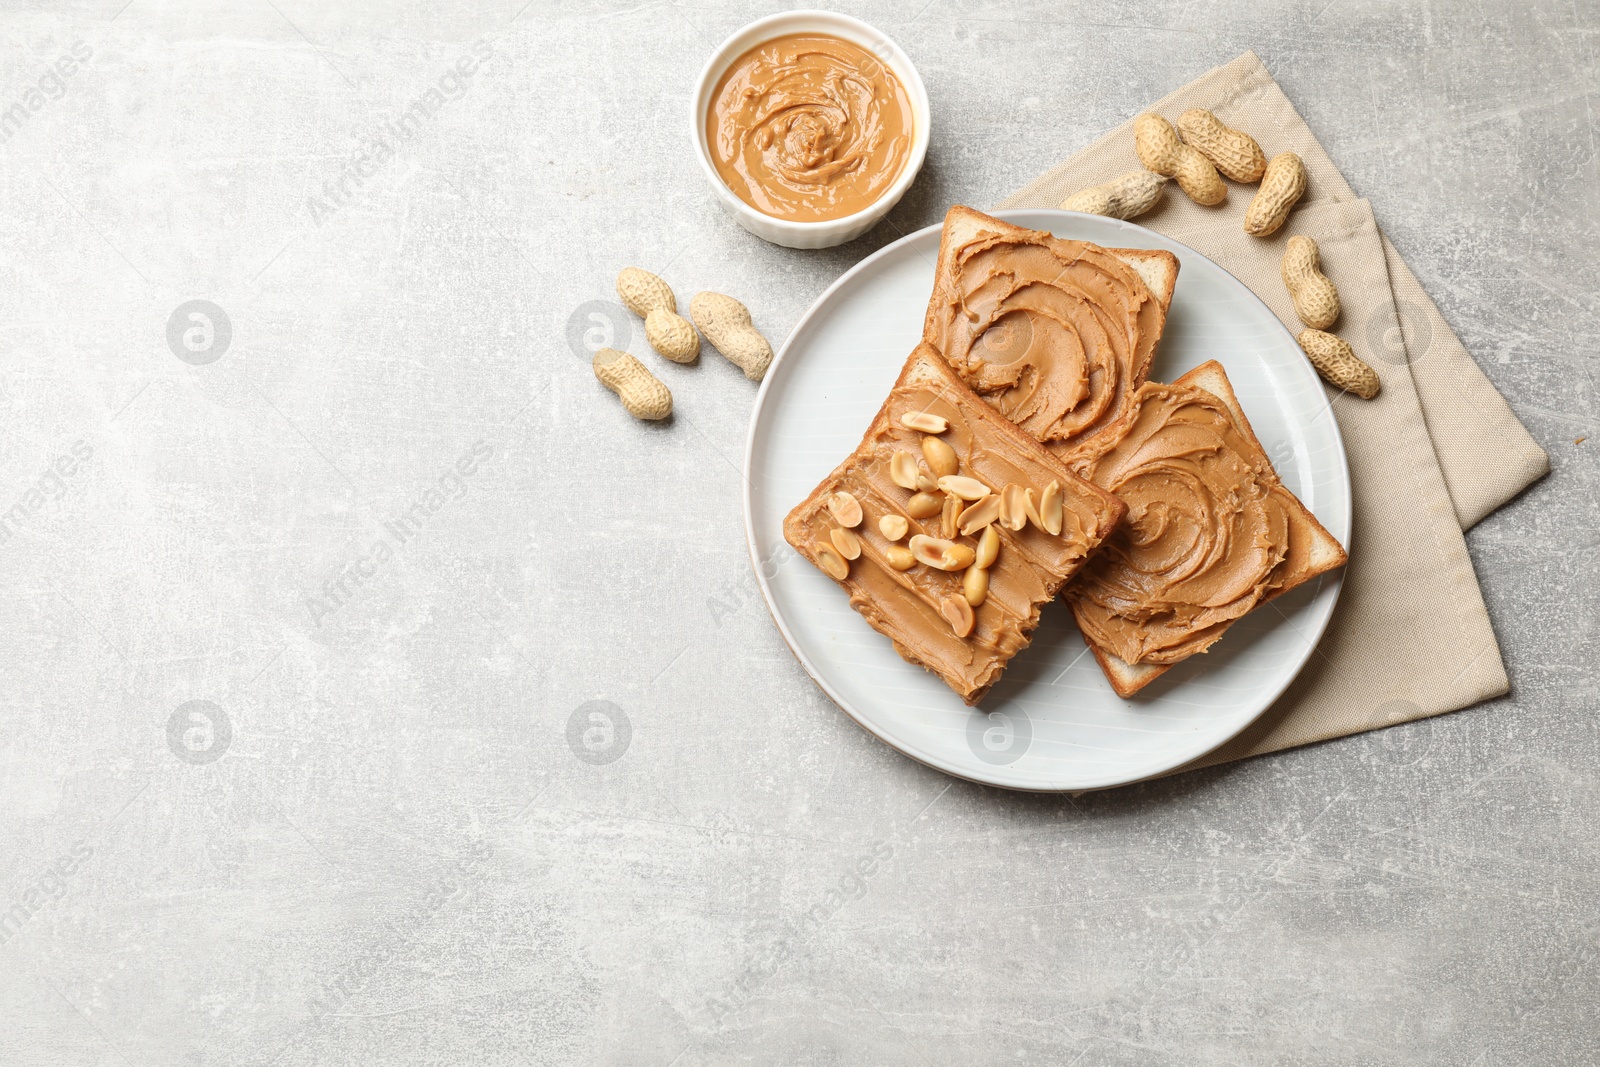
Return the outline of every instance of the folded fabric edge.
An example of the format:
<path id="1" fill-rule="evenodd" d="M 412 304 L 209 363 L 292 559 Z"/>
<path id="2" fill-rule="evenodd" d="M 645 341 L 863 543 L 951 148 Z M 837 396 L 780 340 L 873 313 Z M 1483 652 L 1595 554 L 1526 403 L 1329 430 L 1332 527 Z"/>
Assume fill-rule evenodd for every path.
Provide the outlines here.
<path id="1" fill-rule="evenodd" d="M 1549 454 L 1537 443 L 1452 328 L 1380 226 L 1379 232 L 1400 330 L 1424 418 L 1461 529 L 1468 530 L 1550 472 Z M 1470 406 L 1473 417 L 1465 426 L 1450 414 L 1449 405 Z"/>
<path id="2" fill-rule="evenodd" d="M 1233 763 L 1355 737 L 1359 735 L 1466 711 L 1507 695 L 1510 691 L 1509 680 L 1501 664 L 1498 668 L 1498 682 L 1488 678 L 1486 690 L 1457 706 L 1397 718 L 1354 728 L 1327 726 L 1277 746 L 1257 748 L 1244 743 L 1259 731 L 1266 731 L 1264 722 L 1272 713 L 1270 707 L 1257 721 L 1235 738 L 1209 753 L 1175 769 L 1115 788 L 1119 789 Z M 1076 791 L 1069 795 L 1080 795 L 1088 791 Z M 1496 664 L 1500 662 L 1497 654 L 1493 659 Z"/>
<path id="3" fill-rule="evenodd" d="M 1178 774 L 1236 761 L 1285 751 L 1462 711 L 1506 695 L 1510 692 L 1509 679 L 1500 656 L 1498 642 L 1490 640 L 1462 672 L 1463 678 L 1470 673 L 1474 683 L 1469 686 L 1470 693 L 1459 703 L 1433 711 L 1424 710 L 1414 703 L 1404 701 L 1417 711 L 1413 714 L 1393 713 L 1383 721 L 1352 726 L 1348 723 L 1323 722 L 1304 732 L 1282 741 L 1273 741 L 1270 736 L 1280 723 L 1272 721 L 1271 707 L 1240 735 L 1209 753 L 1167 774 Z"/>

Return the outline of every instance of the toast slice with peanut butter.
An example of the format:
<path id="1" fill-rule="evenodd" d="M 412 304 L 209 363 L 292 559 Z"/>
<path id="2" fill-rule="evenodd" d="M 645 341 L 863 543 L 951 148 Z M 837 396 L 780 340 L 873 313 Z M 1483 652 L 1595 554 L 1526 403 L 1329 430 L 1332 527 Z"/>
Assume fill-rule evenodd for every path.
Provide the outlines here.
<path id="1" fill-rule="evenodd" d="M 1146 381 L 1174 293 L 1179 265 L 1175 255 L 1163 250 L 1108 248 L 1014 225 L 958 205 L 946 214 L 923 338 L 939 351 L 967 385 L 1050 449 L 1061 452 L 1120 418 L 1132 393 Z"/>
<path id="2" fill-rule="evenodd" d="M 1209 361 L 1168 385 L 1148 382 L 1136 391 L 1123 418 L 1063 457 L 1073 471 L 1121 498 L 1128 506 L 1127 518 L 1063 593 L 1085 639 L 1116 693 L 1128 698 L 1180 662 L 1210 649 L 1234 622 L 1257 607 L 1346 563 L 1347 551 L 1279 480 L 1219 362 Z"/>
<path id="3" fill-rule="evenodd" d="M 1000 677 L 1013 656 L 1029 645 L 1041 612 L 1117 525 L 1126 509 L 1117 498 L 1076 476 L 1055 456 L 967 388 L 932 346 L 918 345 L 857 448 L 785 517 L 784 536 L 791 546 L 844 588 L 854 609 L 909 662 L 934 672 L 970 706 L 979 702 Z"/>

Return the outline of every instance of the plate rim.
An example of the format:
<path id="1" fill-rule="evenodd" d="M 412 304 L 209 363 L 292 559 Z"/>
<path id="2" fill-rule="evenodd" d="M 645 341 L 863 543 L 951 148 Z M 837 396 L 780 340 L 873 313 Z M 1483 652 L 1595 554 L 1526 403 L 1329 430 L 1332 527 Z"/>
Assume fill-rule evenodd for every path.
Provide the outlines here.
<path id="1" fill-rule="evenodd" d="M 752 469 L 756 435 L 776 370 L 790 353 L 795 340 L 835 293 L 877 262 L 929 234 L 942 231 L 942 220 L 902 235 L 854 263 L 820 293 L 791 328 L 764 376 L 754 402 L 745 439 L 742 500 L 747 552 L 765 606 L 785 645 L 824 695 L 864 731 L 903 756 L 955 778 L 990 787 L 1035 794 L 1074 794 L 1121 787 L 1176 773 L 1221 748 L 1255 724 L 1301 674 L 1320 643 L 1338 605 L 1344 582 L 1345 568 L 1319 577 L 1319 596 L 1332 588 L 1328 609 L 1306 637 L 1308 644 L 1299 664 L 1267 698 L 1256 713 L 1203 749 L 1185 754 L 1182 760 L 1147 774 L 1081 786 L 1040 786 L 976 776 L 929 753 L 922 752 L 878 729 L 838 694 L 797 646 L 778 609 L 762 567 L 754 526 Z M 1018 217 L 1058 216 L 1064 219 L 1093 218 L 1097 225 L 1114 224 L 1116 229 L 1144 234 L 1178 247 L 1217 268 L 1230 284 L 1259 305 L 1291 348 L 1299 350 L 1293 335 L 1262 298 L 1218 262 L 1177 239 L 1129 221 L 1052 208 L 1007 208 L 985 213 L 1006 222 Z M 1332 404 L 1309 361 L 1303 363 L 1304 370 L 1314 382 L 1326 416 L 1337 448 L 1339 470 L 1335 485 L 1342 486 L 1345 504 L 1342 529 L 1330 529 L 1349 552 L 1353 522 L 1353 495 L 1347 450 Z M 972 713 L 983 714 L 982 708 L 974 707 Z"/>

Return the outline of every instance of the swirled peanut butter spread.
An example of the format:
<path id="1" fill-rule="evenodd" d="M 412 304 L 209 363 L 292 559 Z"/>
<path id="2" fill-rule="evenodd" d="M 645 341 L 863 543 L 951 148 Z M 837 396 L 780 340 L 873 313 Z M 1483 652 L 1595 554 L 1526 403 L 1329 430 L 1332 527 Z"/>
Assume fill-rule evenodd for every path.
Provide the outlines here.
<path id="1" fill-rule="evenodd" d="M 926 336 L 973 389 L 1038 440 L 1058 448 L 1098 430 L 1122 415 L 1129 397 L 1147 376 L 1154 347 L 1164 327 L 1165 311 L 1138 275 L 1111 250 L 985 219 L 998 230 L 984 230 L 955 247 L 941 249 L 940 269 L 926 319 Z M 964 209 L 955 209 L 946 231 Z"/>
<path id="2" fill-rule="evenodd" d="M 1041 610 L 1115 527 L 1125 509 L 1113 496 L 1074 476 L 1052 455 L 1021 433 L 960 384 L 934 350 L 922 344 L 913 355 L 857 450 L 787 517 L 784 528 L 787 541 L 814 563 L 839 522 L 826 505 L 836 492 L 849 492 L 861 506 L 863 520 L 852 531 L 860 540 L 860 556 L 848 563 L 848 575 L 841 580 L 853 606 L 873 628 L 889 637 L 902 657 L 937 673 L 969 704 L 975 704 L 1001 675 L 1010 659 L 1029 644 Z M 987 597 L 974 609 L 971 633 L 960 637 L 940 609 L 945 601 L 963 596 L 963 573 L 917 564 L 901 571 L 890 564 L 890 549 L 906 546 L 915 535 L 941 536 L 941 516 L 914 517 L 909 506 L 914 491 L 896 483 L 891 467 L 897 451 L 921 458 L 924 433 L 906 426 L 901 419 L 908 411 L 942 418 L 948 427 L 936 436 L 954 449 L 960 473 L 997 490 L 1012 484 L 1032 488 L 1037 495 L 1053 481 L 1062 487 L 1062 533 L 1053 536 L 1031 523 L 1017 531 L 997 526 L 1001 547 L 990 569 Z M 879 526 L 882 516 L 904 517 L 908 533 L 891 541 Z M 976 551 L 980 531 L 950 539 Z M 924 461 L 918 470 L 931 476 Z"/>
<path id="3" fill-rule="evenodd" d="M 707 141 L 717 172 L 732 191 L 753 208 L 776 218 L 806 222 L 843 218 L 868 207 L 886 192 L 903 170 L 913 146 L 913 114 L 909 95 L 895 74 L 869 51 L 840 38 L 824 35 L 790 35 L 771 40 L 744 53 L 729 67 L 716 88 L 707 118 Z"/>
<path id="4" fill-rule="evenodd" d="M 1303 567 L 1305 546 L 1291 547 L 1293 515 L 1299 506 L 1283 487 L 1257 444 L 1240 429 L 1226 405 L 1211 393 L 1191 385 L 1146 383 L 1134 394 L 1124 419 L 1065 457 L 1069 467 L 1122 499 L 1128 506 L 1127 518 L 1066 592 L 1086 639 L 1129 663 L 1172 664 L 1207 649 L 1235 621 L 1277 590 L 1279 580 Z"/>

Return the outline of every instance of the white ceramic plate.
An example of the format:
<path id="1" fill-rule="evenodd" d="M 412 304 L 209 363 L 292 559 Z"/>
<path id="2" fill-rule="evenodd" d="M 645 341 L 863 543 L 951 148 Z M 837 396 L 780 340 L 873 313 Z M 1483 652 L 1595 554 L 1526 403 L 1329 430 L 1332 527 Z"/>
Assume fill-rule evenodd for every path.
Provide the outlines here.
<path id="1" fill-rule="evenodd" d="M 850 606 L 842 589 L 786 546 L 780 529 L 786 513 L 855 448 L 920 335 L 937 257 L 940 227 L 931 226 L 879 250 L 840 277 L 802 318 L 773 362 L 757 398 L 746 451 L 746 525 L 756 576 L 778 627 L 802 664 L 830 698 L 875 736 L 916 760 L 963 778 L 1012 789 L 1059 792 L 1127 784 L 1180 767 L 1238 735 L 1287 687 L 1314 651 L 1338 598 L 1342 571 L 1306 585 L 1243 617 L 1211 651 L 1175 667 L 1130 700 L 1117 697 L 1084 645 L 1065 604 L 1047 605 L 1031 646 L 1013 659 L 1005 675 L 978 709 L 968 709 L 935 675 L 908 664 Z M 1221 267 L 1185 246 L 1131 223 L 1051 209 L 997 212 L 1016 224 L 1112 246 L 1168 249 L 1182 261 L 1175 297 L 1150 377 L 1167 382 L 1208 359 L 1218 358 L 1283 481 L 1347 547 L 1352 505 L 1345 452 L 1323 388 L 1290 334 L 1263 303 Z"/>

